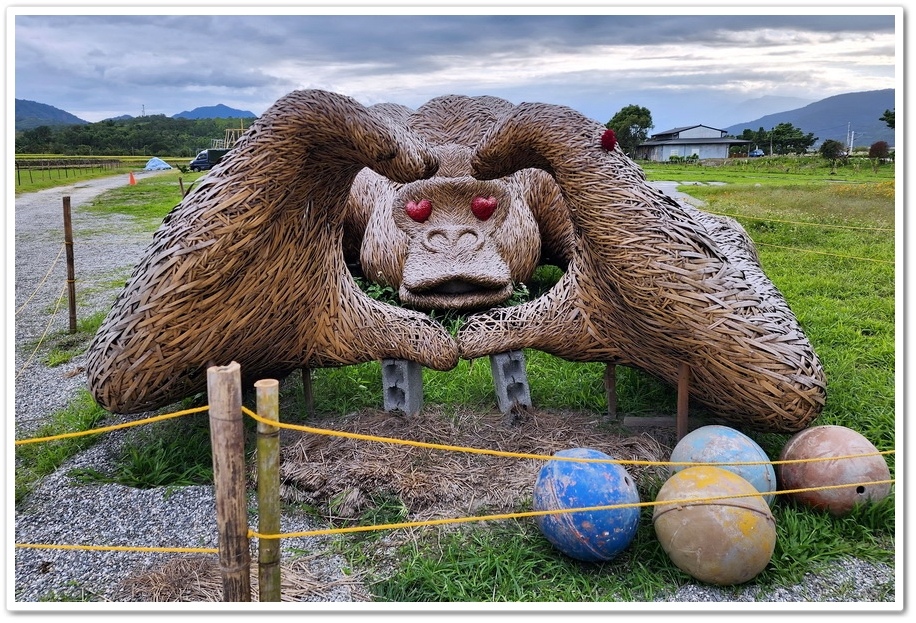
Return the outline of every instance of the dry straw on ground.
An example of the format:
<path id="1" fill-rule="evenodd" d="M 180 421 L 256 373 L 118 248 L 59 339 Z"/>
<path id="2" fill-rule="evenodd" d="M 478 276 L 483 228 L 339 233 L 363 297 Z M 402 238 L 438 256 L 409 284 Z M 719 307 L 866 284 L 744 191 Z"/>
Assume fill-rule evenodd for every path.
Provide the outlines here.
<path id="1" fill-rule="evenodd" d="M 392 499 L 404 509 L 403 521 L 470 517 L 530 510 L 531 491 L 544 461 L 440 450 L 433 450 L 288 430 L 284 430 L 281 451 L 281 497 L 286 503 L 305 502 L 342 526 Z M 325 423 L 308 422 L 310 426 L 323 425 L 333 430 L 432 443 L 549 456 L 562 449 L 590 446 L 620 460 L 664 462 L 669 455 L 674 430 L 666 427 L 630 434 L 598 415 L 579 412 L 552 412 L 534 408 L 520 409 L 506 416 L 496 411 L 482 414 L 461 408 L 428 407 L 411 417 L 377 410 L 367 410 Z M 216 557 L 178 556 L 159 568 L 127 579 L 123 584 L 124 600 L 172 602 L 222 600 L 222 586 Z M 319 600 L 345 582 L 353 601 L 371 600 L 360 575 L 323 577 L 314 557 L 284 558 L 281 572 L 283 601 Z M 640 485 L 667 477 L 667 466 L 627 465 L 626 469 Z M 387 547 L 415 536 L 411 530 L 391 530 L 385 535 Z M 252 562 L 252 591 L 257 592 L 256 562 Z M 256 484 L 256 456 L 250 463 L 252 485 Z M 446 530 L 459 524 L 441 526 Z"/>
<path id="2" fill-rule="evenodd" d="M 402 501 L 411 521 L 519 511 L 530 500 L 532 488 L 544 460 L 411 447 L 331 436 L 303 433 L 285 440 L 281 453 L 281 496 L 288 501 L 312 503 L 339 518 L 354 519 L 385 495 Z M 481 414 L 461 408 L 428 407 L 416 416 L 407 417 L 381 411 L 366 411 L 334 423 L 335 430 L 445 445 L 547 456 L 568 448 L 593 447 L 619 460 L 664 461 L 671 449 L 660 441 L 674 433 L 669 429 L 623 436 L 611 426 L 602 426 L 601 416 L 576 412 L 551 412 L 533 408 L 519 409 L 507 416 L 497 412 Z M 638 482 L 664 468 L 629 464 L 627 468 Z"/>
<path id="3" fill-rule="evenodd" d="M 157 569 L 130 577 L 123 581 L 121 587 L 121 601 L 160 602 L 218 602 L 223 600 L 223 589 L 218 560 L 213 556 L 180 556 L 172 559 Z M 313 557 L 301 556 L 281 565 L 281 600 L 286 602 L 327 601 L 332 591 L 344 587 L 349 589 L 350 601 L 368 601 L 369 597 L 357 576 L 347 576 L 329 579 L 311 568 Z M 259 601 L 259 586 L 257 565 L 253 565 L 250 580 L 252 602 Z"/>

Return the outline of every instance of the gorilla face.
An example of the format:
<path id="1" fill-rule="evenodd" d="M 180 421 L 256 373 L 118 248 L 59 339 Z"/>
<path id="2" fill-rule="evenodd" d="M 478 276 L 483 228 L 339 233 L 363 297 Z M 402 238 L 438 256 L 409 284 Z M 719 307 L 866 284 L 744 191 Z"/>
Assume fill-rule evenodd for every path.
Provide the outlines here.
<path id="1" fill-rule="evenodd" d="M 515 284 L 529 279 L 540 257 L 541 241 L 537 222 L 524 198 L 523 188 L 516 176 L 481 182 L 469 176 L 469 149 L 455 145 L 439 146 L 440 168 L 434 177 L 402 185 L 387 184 L 368 171 L 361 173 L 355 188 L 372 195 L 373 213 L 362 244 L 361 261 L 363 271 L 373 279 L 397 288 L 401 303 L 414 309 L 472 311 L 499 306 L 511 297 Z"/>
<path id="2" fill-rule="evenodd" d="M 394 222 L 409 238 L 399 294 L 403 304 L 419 309 L 472 310 L 497 306 L 509 298 L 513 290 L 512 273 L 496 242 L 505 230 L 507 212 L 512 202 L 502 184 L 493 182 L 479 182 L 470 178 L 419 181 L 407 185 L 398 193 L 392 211 Z"/>

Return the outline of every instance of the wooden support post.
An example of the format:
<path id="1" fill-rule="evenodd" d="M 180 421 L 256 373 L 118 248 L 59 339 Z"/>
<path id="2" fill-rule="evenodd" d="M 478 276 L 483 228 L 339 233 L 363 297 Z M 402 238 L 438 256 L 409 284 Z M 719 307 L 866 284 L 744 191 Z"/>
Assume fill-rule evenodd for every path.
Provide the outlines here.
<path id="1" fill-rule="evenodd" d="M 280 534 L 279 453 L 279 427 L 257 421 L 257 471 L 258 515 L 259 519 L 258 532 L 262 534 Z M 280 540 L 260 538 L 258 547 L 259 583 L 259 602 L 281 602 Z M 257 398 L 257 414 L 263 418 L 274 422 L 279 421 L 279 381 L 272 379 L 263 379 L 255 383 Z"/>
<path id="2" fill-rule="evenodd" d="M 616 365 L 609 362 L 606 366 L 604 374 L 604 385 L 606 393 L 607 405 L 607 410 L 609 418 L 617 419 L 618 415 L 617 410 L 616 372 Z"/>
<path id="3" fill-rule="evenodd" d="M 77 330 L 74 257 L 72 224 L 71 217 L 71 197 L 66 195 L 63 199 L 63 212 L 65 244 L 67 271 L 67 281 L 69 312 L 69 333 L 74 334 Z"/>
<path id="4" fill-rule="evenodd" d="M 207 369 L 207 379 L 210 429 L 213 460 L 216 509 L 218 529 L 219 562 L 223 588 L 223 602 L 251 602 L 250 573 L 250 546 L 248 537 L 245 452 L 240 366 L 236 361 L 226 366 L 214 366 Z"/>
<path id="5" fill-rule="evenodd" d="M 312 371 L 310 367 L 306 366 L 306 367 L 301 368 L 301 372 L 303 389 L 303 394 L 305 406 L 305 419 L 307 419 L 314 416 L 314 400 L 312 384 Z"/>
<path id="6" fill-rule="evenodd" d="M 691 374 L 689 365 L 683 362 L 679 364 L 678 378 L 677 401 L 677 418 L 676 427 L 678 440 L 682 439 L 688 432 L 688 415 L 690 378 Z"/>

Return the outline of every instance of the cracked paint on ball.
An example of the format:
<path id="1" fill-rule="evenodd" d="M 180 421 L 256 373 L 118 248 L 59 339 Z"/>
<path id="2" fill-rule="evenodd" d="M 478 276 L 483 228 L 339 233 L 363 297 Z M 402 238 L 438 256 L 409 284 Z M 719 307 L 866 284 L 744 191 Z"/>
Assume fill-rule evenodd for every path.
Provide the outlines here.
<path id="1" fill-rule="evenodd" d="M 825 510 L 836 516 L 842 516 L 852 511 L 856 505 L 878 502 L 890 494 L 890 471 L 884 458 L 870 441 L 858 432 L 846 427 L 834 425 L 823 425 L 806 429 L 796 434 L 788 440 L 780 455 L 780 461 L 799 461 L 837 456 L 837 460 L 817 460 L 809 462 L 780 463 L 779 468 L 780 487 L 784 490 L 794 492 L 785 494 L 798 502 L 819 510 Z M 849 487 L 827 488 L 845 484 L 858 485 Z"/>
<path id="2" fill-rule="evenodd" d="M 671 463 L 722 463 L 717 466 L 737 474 L 747 480 L 761 493 L 768 504 L 772 506 L 777 488 L 777 480 L 775 470 L 766 452 L 750 437 L 731 427 L 720 425 L 708 425 L 696 429 L 690 432 L 679 441 L 672 452 L 670 459 Z M 688 467 L 687 465 L 670 465 L 669 476 Z"/>
<path id="3" fill-rule="evenodd" d="M 752 579 L 765 569 L 775 551 L 776 535 L 775 521 L 769 506 L 752 484 L 733 472 L 714 466 L 692 466 L 676 473 L 667 480 L 658 493 L 653 518 L 654 529 L 662 547 L 676 567 L 701 581 L 721 586 L 741 584 Z"/>
<path id="4" fill-rule="evenodd" d="M 616 463 L 600 463 L 551 460 L 540 471 L 534 487 L 533 510 L 541 511 L 623 505 L 632 505 L 617 508 L 550 514 L 536 517 L 536 522 L 541 532 L 552 545 L 568 556 L 586 562 L 603 562 L 611 559 L 629 546 L 635 536 L 639 520 L 639 495 L 635 482 L 623 466 Z M 609 455 L 593 449 L 577 448 L 557 452 L 555 457 L 613 460 Z"/>

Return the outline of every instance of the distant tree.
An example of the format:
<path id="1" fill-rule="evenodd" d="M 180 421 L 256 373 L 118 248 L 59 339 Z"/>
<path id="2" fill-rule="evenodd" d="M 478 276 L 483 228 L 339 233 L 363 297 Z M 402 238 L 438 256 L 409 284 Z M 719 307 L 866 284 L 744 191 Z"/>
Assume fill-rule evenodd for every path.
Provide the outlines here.
<path id="1" fill-rule="evenodd" d="M 192 156 L 202 149 L 209 147 L 214 139 L 224 139 L 226 130 L 250 125 L 250 120 L 230 119 L 198 119 L 172 118 L 161 115 L 148 115 L 141 117 L 119 120 L 108 120 L 87 124 L 48 127 L 44 126 L 16 133 L 15 142 L 15 153 L 35 153 L 111 155 L 143 154 L 165 156 Z"/>
<path id="2" fill-rule="evenodd" d="M 654 127 L 652 120 L 651 113 L 647 108 L 636 105 L 627 105 L 617 113 L 605 124 L 607 128 L 612 129 L 616 135 L 620 148 L 629 155 L 633 155 L 638 145 L 646 140 L 649 130 Z"/>
<path id="3" fill-rule="evenodd" d="M 772 154 L 803 154 L 819 139 L 811 133 L 804 134 L 801 129 L 795 127 L 790 123 L 780 123 L 771 130 L 769 138 L 772 146 Z"/>
<path id="4" fill-rule="evenodd" d="M 879 158 L 877 159 L 887 158 L 889 154 L 889 147 L 887 142 L 883 141 L 877 141 L 870 146 L 869 151 L 869 158 Z"/>
<path id="5" fill-rule="evenodd" d="M 889 128 L 894 129 L 895 127 L 895 110 L 886 109 L 882 116 L 878 119 L 884 121 Z"/>
<path id="6" fill-rule="evenodd" d="M 868 156 L 872 164 L 873 171 L 876 172 L 882 160 L 888 158 L 890 151 L 887 142 L 883 141 L 877 141 L 870 146 Z"/>
<path id="7" fill-rule="evenodd" d="M 739 138 L 750 141 L 754 144 L 754 148 L 769 148 L 769 133 L 762 126 L 756 131 L 745 129 Z"/>
<path id="8" fill-rule="evenodd" d="M 825 159 L 830 161 L 832 169 L 831 174 L 835 174 L 836 171 L 837 161 L 845 156 L 845 146 L 841 143 L 833 139 L 826 139 L 821 145 L 819 149 L 820 155 Z"/>

